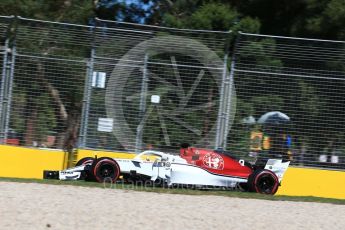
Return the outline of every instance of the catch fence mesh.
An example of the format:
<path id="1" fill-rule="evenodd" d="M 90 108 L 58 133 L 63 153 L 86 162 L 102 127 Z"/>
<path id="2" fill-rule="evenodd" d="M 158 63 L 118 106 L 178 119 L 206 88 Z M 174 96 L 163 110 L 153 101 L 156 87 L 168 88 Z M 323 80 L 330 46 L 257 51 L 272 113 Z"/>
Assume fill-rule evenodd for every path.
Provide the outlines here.
<path id="1" fill-rule="evenodd" d="M 18 17 L 0 17 L 0 52 L 1 74 L 0 103 L 0 140 L 2 144 L 71 149 L 82 148 L 137 152 L 147 149 L 156 149 L 175 153 L 180 144 L 186 142 L 195 146 L 213 149 L 221 147 L 231 151 L 234 156 L 251 160 L 269 157 L 280 157 L 290 160 L 296 165 L 345 169 L 345 111 L 344 107 L 345 69 L 345 42 L 240 33 L 235 35 L 229 32 L 178 29 L 118 22 L 95 19 L 92 26 L 43 21 Z"/>
<path id="2" fill-rule="evenodd" d="M 228 139 L 228 147 L 239 156 L 257 155 L 285 155 L 289 159 L 293 159 L 293 164 L 339 168 L 344 168 L 345 162 L 344 146 L 345 104 L 345 80 L 344 67 L 345 55 L 344 51 L 345 43 L 340 41 L 330 41 L 247 34 L 240 34 L 237 41 L 234 57 L 234 82 L 237 98 L 236 117 Z M 265 121 L 262 116 L 269 112 L 279 112 L 288 116 Z M 252 134 L 252 140 L 247 138 Z"/>
<path id="3" fill-rule="evenodd" d="M 215 144 L 220 93 L 223 77 L 226 73 L 226 46 L 229 39 L 230 33 L 226 32 L 197 31 L 155 27 L 101 20 L 97 20 L 96 24 L 94 45 L 91 60 L 93 76 L 92 86 L 89 92 L 90 101 L 87 119 L 88 124 L 82 146 L 92 148 L 104 148 L 139 152 L 150 148 L 176 150 L 183 141 L 199 146 L 214 148 Z"/>

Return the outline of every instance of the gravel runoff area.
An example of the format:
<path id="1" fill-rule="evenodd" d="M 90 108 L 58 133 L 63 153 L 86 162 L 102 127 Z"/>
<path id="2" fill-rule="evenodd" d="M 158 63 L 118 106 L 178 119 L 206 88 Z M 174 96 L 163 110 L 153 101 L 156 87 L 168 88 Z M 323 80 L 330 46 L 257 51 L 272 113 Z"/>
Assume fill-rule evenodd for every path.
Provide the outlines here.
<path id="1" fill-rule="evenodd" d="M 148 192 L 140 192 L 117 189 L 108 189 L 62 185 L 54 185 L 26 183 L 0 182 L 0 229 L 78 229 L 151 229 L 257 229 L 335 229 L 345 229 L 345 205 L 339 205 L 320 203 L 258 200 L 254 199 L 245 199 L 216 196 L 202 196 L 163 194 Z"/>

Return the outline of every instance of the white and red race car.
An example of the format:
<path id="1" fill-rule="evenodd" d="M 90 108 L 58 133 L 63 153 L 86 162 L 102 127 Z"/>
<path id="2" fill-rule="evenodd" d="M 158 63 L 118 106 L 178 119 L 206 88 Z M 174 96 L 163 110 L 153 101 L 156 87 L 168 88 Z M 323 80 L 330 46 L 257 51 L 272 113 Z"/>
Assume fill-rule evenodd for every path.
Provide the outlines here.
<path id="1" fill-rule="evenodd" d="M 145 151 L 137 155 L 132 159 L 115 159 L 106 157 L 96 158 L 87 157 L 80 160 L 75 167 L 60 171 L 44 171 L 44 178 L 49 179 L 72 180 L 82 179 L 100 182 L 115 182 L 120 178 L 137 178 L 149 180 L 153 182 L 158 181 L 163 182 L 166 186 L 181 185 L 200 187 L 240 188 L 242 190 L 266 194 L 275 194 L 289 165 L 290 161 L 284 162 L 280 159 L 268 159 L 264 166 L 252 165 L 245 161 L 231 156 L 228 152 L 189 147 L 185 145 L 180 149 L 180 155 L 174 155 L 152 150 Z"/>

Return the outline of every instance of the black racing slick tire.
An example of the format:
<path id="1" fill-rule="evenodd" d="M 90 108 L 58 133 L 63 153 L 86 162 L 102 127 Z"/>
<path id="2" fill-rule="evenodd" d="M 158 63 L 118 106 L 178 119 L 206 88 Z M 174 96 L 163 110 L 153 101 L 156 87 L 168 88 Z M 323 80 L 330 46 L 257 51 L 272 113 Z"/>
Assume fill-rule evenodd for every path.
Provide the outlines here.
<path id="1" fill-rule="evenodd" d="M 95 161 L 94 162 L 91 169 L 91 172 L 93 176 L 96 181 L 101 183 L 106 182 L 115 183 L 118 178 L 119 178 L 120 174 L 120 168 L 118 164 L 114 159 L 107 157 L 103 157 L 99 158 Z"/>
<path id="2" fill-rule="evenodd" d="M 76 163 L 76 165 L 74 166 L 88 165 L 82 173 L 82 176 L 79 178 L 87 181 L 93 181 L 95 180 L 93 176 L 91 170 L 90 172 L 91 166 L 92 166 L 95 159 L 95 158 L 90 157 L 86 157 L 81 159 Z"/>
<path id="3" fill-rule="evenodd" d="M 261 169 L 254 171 L 254 173 L 249 176 L 248 181 L 249 191 L 264 194 L 273 195 L 277 192 L 279 185 L 279 180 L 275 173 L 269 170 L 264 169 Z"/>
<path id="4" fill-rule="evenodd" d="M 245 192 L 249 192 L 249 188 L 248 183 L 239 183 L 238 186 L 239 191 Z"/>

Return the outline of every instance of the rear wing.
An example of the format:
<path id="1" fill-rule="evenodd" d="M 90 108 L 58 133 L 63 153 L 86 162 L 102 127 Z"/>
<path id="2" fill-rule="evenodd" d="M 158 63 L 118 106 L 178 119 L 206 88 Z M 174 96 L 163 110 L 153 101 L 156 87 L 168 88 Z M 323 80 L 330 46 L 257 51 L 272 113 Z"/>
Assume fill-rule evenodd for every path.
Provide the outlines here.
<path id="1" fill-rule="evenodd" d="M 290 161 L 285 162 L 283 163 L 281 159 L 269 159 L 266 164 L 265 167 L 265 169 L 269 170 L 275 173 L 277 176 L 279 180 L 280 183 L 290 163 Z"/>

